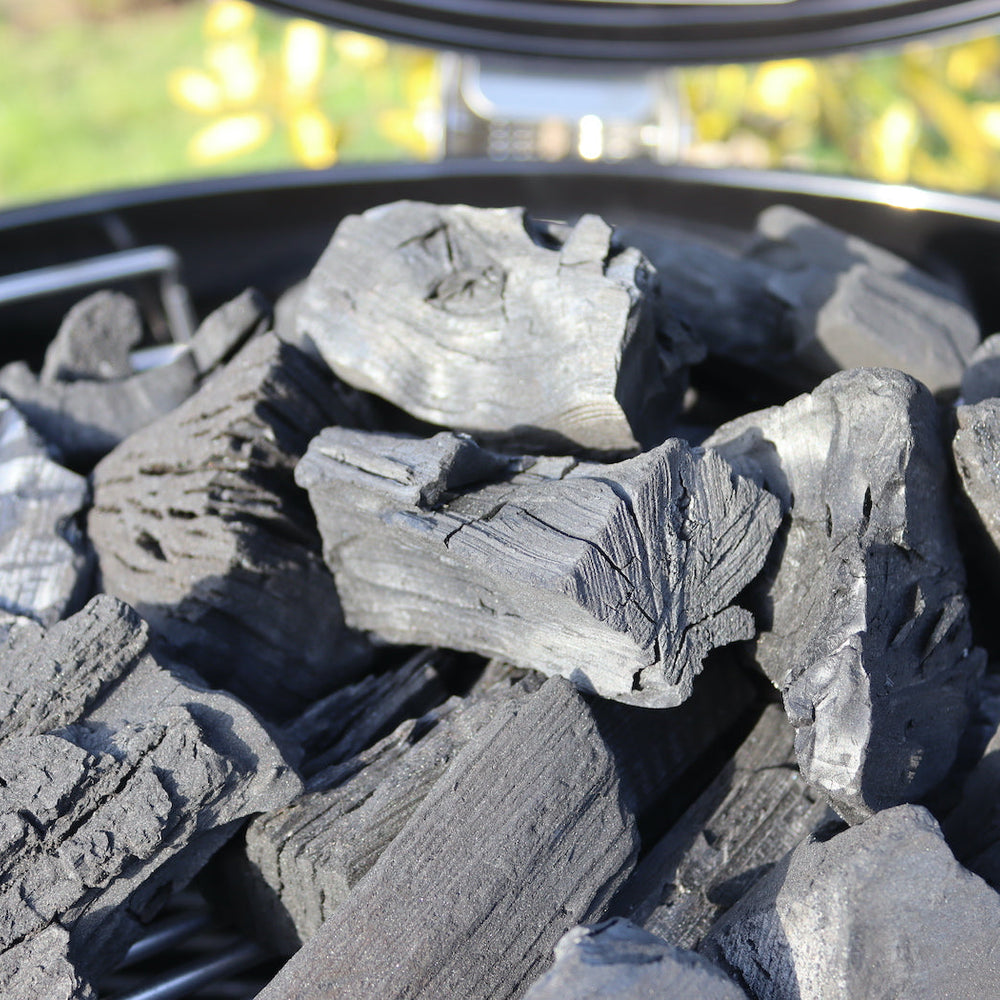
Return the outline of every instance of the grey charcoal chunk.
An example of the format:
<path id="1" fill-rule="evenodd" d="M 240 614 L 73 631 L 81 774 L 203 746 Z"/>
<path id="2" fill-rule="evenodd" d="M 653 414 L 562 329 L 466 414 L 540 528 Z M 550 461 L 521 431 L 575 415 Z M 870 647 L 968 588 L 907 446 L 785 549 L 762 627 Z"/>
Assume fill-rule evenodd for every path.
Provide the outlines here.
<path id="1" fill-rule="evenodd" d="M 10 402 L 0 399 L 0 610 L 9 615 L 29 617 L 47 626 L 75 610 L 87 598 L 91 580 L 92 562 L 82 530 L 77 522 L 90 498 L 87 480 L 55 463 L 46 446 Z"/>
<path id="2" fill-rule="evenodd" d="M 566 681 L 554 677 L 516 708 L 512 718 L 498 718 L 461 751 L 374 866 L 322 928 L 259 995 L 259 1000 L 317 1000 L 335 995 L 384 1000 L 440 997 L 500 1000 L 517 996 L 547 967 L 553 947 L 570 926 L 601 918 L 607 903 L 633 864 L 638 843 L 633 821 L 620 799 L 615 768 L 584 701 Z"/>
<path id="3" fill-rule="evenodd" d="M 979 345 L 971 356 L 961 382 L 961 392 L 962 402 L 971 405 L 1000 396 L 1000 334 L 992 334 Z"/>
<path id="4" fill-rule="evenodd" d="M 689 949 L 697 946 L 715 920 L 744 894 L 779 860 L 832 815 L 822 798 L 811 791 L 794 766 L 793 732 L 779 706 L 769 706 L 730 762 L 662 840 L 654 846 L 634 872 L 613 905 L 612 912 L 621 913 L 674 944 Z"/>
<path id="5" fill-rule="evenodd" d="M 130 296 L 110 291 L 99 291 L 78 302 L 66 315 L 55 337 L 48 346 L 40 374 L 40 382 L 71 381 L 79 379 L 102 380 L 122 379 L 132 374 L 130 351 L 139 344 L 143 334 L 142 320 L 137 304 Z"/>
<path id="6" fill-rule="evenodd" d="M 786 528 L 749 600 L 761 629 L 754 648 L 757 662 L 781 692 L 795 728 L 798 761 L 806 779 L 824 790 L 837 810 L 852 823 L 879 809 L 922 797 L 947 775 L 967 720 L 985 656 L 973 646 L 962 566 L 951 521 L 948 470 L 933 396 L 915 380 L 894 370 L 861 369 L 832 376 L 810 395 L 730 422 L 704 443 L 728 459 L 739 474 L 751 477 L 780 497 L 788 514 Z"/>
<path id="7" fill-rule="evenodd" d="M 996 569 L 1000 560 L 1000 398 L 987 398 L 973 405 L 959 406 L 956 410 L 957 429 L 952 445 L 955 464 L 963 491 L 974 512 L 974 519 L 982 529 L 990 556 L 986 561 Z"/>
<path id="8" fill-rule="evenodd" d="M 981 880 L 961 867 L 953 858 L 932 816 L 922 807 L 903 805 L 882 812 L 823 843 L 805 843 L 794 850 L 714 927 L 699 950 L 742 980 L 755 1000 L 841 1000 L 845 997 L 904 997 L 908 1000 L 940 1000 L 949 997 L 989 1000 L 996 997 L 1000 965 L 1000 897 Z"/>
<path id="9" fill-rule="evenodd" d="M 232 877 L 248 899 L 243 911 L 255 913 L 253 930 L 257 938 L 274 943 L 288 955 L 315 936 L 323 922 L 347 901 L 356 884 L 368 873 L 463 748 L 491 726 L 511 719 L 531 688 L 531 684 L 500 685 L 467 700 L 453 697 L 420 718 L 403 722 L 393 733 L 351 759 L 325 769 L 308 780 L 307 793 L 282 810 L 258 818 L 247 828 L 245 854 L 233 864 Z"/>
<path id="10" fill-rule="evenodd" d="M 76 377 L 70 380 L 36 376 L 24 362 L 14 362 L 0 369 L 0 393 L 15 403 L 33 427 L 71 463 L 88 464 L 100 459 L 131 434 L 159 419 L 194 393 L 200 382 L 225 361 L 237 346 L 265 325 L 267 314 L 262 311 L 257 293 L 248 292 L 209 316 L 196 332 L 189 347 L 168 364 L 142 372 L 108 379 Z"/>
<path id="11" fill-rule="evenodd" d="M 481 449 L 469 438 L 443 432 L 428 440 L 328 428 L 314 441 L 296 471 L 296 480 L 308 489 L 349 624 L 392 642 L 431 644 L 496 656 L 541 672 L 568 676 L 580 687 L 617 700 L 652 707 L 676 706 L 686 699 L 711 649 L 753 635 L 751 614 L 732 602 L 762 567 L 780 518 L 778 501 L 732 471 L 717 455 L 706 455 L 676 439 L 617 465 L 580 464 L 569 458 L 514 459 Z"/>
<path id="12" fill-rule="evenodd" d="M 964 866 L 981 877 L 995 889 L 1000 889 L 1000 727 L 989 741 L 979 762 L 964 783 L 960 801 L 942 824 L 945 837 L 956 857 Z"/>
<path id="13" fill-rule="evenodd" d="M 97 994 L 79 975 L 68 958 L 69 934 L 56 924 L 39 933 L 0 953 L 0 995 L 7 1000 L 97 1000 Z"/>
<path id="14" fill-rule="evenodd" d="M 351 411 L 320 371 L 303 354 L 269 334 L 254 339 L 192 398 L 159 421 L 126 440 L 93 470 L 94 502 L 88 525 L 104 589 L 133 605 L 168 642 L 181 661 L 197 669 L 209 682 L 228 688 L 270 718 L 288 719 L 316 698 L 355 678 L 367 655 L 367 643 L 345 630 L 334 583 L 320 555 L 320 541 L 307 497 L 294 483 L 292 469 L 311 437 L 327 424 L 351 420 Z"/>
<path id="15" fill-rule="evenodd" d="M 248 815 L 282 807 L 300 792 L 301 784 L 259 721 L 230 695 L 204 689 L 198 680 L 163 668 L 148 650 L 148 630 L 131 609 L 106 595 L 42 635 L 40 629 L 13 632 L 0 656 L 5 701 L 0 746 L 0 963 L 7 960 L 6 952 L 57 926 L 70 933 L 68 959 L 87 978 L 109 970 L 141 932 L 142 924 L 173 891 L 184 886 Z M 46 688 L 53 704 L 42 701 Z"/>
<path id="16" fill-rule="evenodd" d="M 675 947 L 620 917 L 588 927 L 576 927 L 567 932 L 556 947 L 554 967 L 524 994 L 524 1000 L 684 1000 L 748 1000 L 743 990 L 703 956 Z"/>
<path id="17" fill-rule="evenodd" d="M 574 226 L 542 232 L 528 221 L 523 208 L 492 209 L 399 202 L 345 218 L 311 275 L 298 307 L 296 330 L 347 383 L 382 396 L 414 415 L 433 424 L 503 439 L 506 445 L 533 450 L 588 450 L 618 452 L 662 441 L 666 421 L 682 401 L 687 354 L 660 357 L 648 288 L 649 265 L 638 251 L 617 247 L 610 227 L 597 216 L 585 216 Z"/>

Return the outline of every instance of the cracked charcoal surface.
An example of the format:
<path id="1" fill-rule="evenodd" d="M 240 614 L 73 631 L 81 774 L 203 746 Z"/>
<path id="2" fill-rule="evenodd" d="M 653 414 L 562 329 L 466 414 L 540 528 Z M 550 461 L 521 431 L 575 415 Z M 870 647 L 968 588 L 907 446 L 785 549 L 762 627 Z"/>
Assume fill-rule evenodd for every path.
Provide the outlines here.
<path id="1" fill-rule="evenodd" d="M 743 990 L 701 955 L 675 947 L 621 918 L 614 918 L 596 925 L 571 929 L 556 946 L 554 967 L 525 993 L 525 1000 L 604 1000 L 613 996 L 617 1000 L 718 1000 L 748 1000 Z"/>
<path id="2" fill-rule="evenodd" d="M 980 338 L 975 318 L 957 299 L 954 290 L 886 250 L 824 224 L 799 210 L 780 205 L 764 210 L 757 222 L 757 242 L 747 251 L 747 258 L 773 268 L 766 282 L 767 293 L 787 306 L 786 318 L 796 345 L 794 358 L 781 366 L 781 377 L 796 377 L 800 388 L 807 389 L 839 369 L 885 366 L 901 370 L 923 382 L 934 392 L 956 389 Z"/>
<path id="3" fill-rule="evenodd" d="M 995 997 L 1000 967 L 1000 896 L 955 861 L 931 815 L 921 807 L 903 805 L 880 813 L 824 843 L 806 843 L 796 848 L 713 928 L 700 951 L 742 979 L 756 1000 L 840 1000 L 844 997 L 905 997 L 909 1000 L 939 1000 L 945 996 L 985 1000 Z"/>
<path id="4" fill-rule="evenodd" d="M 1 654 L 3 723 L 0 732 L 0 966 L 12 960 L 8 953 L 59 926 L 70 934 L 68 957 L 79 974 L 90 978 L 112 968 L 170 892 L 184 886 L 248 815 L 281 807 L 299 792 L 301 785 L 262 726 L 246 708 L 229 695 L 204 689 L 196 678 L 163 668 L 149 652 L 147 628 L 131 608 L 103 595 L 78 614 L 43 633 L 40 626 L 13 632 Z"/>
<path id="5" fill-rule="evenodd" d="M 348 623 L 391 642 L 433 644 L 503 658 L 523 667 L 567 676 L 582 688 L 618 700 L 650 707 L 676 706 L 685 700 L 711 649 L 753 635 L 752 615 L 732 602 L 762 566 L 780 517 L 777 500 L 733 472 L 717 455 L 703 455 L 675 439 L 628 461 L 602 466 L 566 458 L 509 458 L 478 447 L 471 439 L 444 432 L 426 440 L 329 428 L 314 440 L 296 470 L 296 480 L 308 489 Z"/>
<path id="6" fill-rule="evenodd" d="M 101 380 L 124 379 L 133 373 L 130 351 L 139 344 L 143 334 L 142 320 L 137 304 L 130 296 L 110 291 L 99 291 L 80 301 L 67 314 L 54 338 L 48 345 L 39 378 L 42 383 L 83 379 Z"/>
<path id="7" fill-rule="evenodd" d="M 259 996 L 260 1000 L 315 1000 L 337 994 L 360 1000 L 445 997 L 461 1000 L 477 997 L 499 1000 L 519 996 L 549 963 L 555 942 L 574 924 L 600 918 L 608 900 L 633 865 L 638 844 L 633 821 L 620 799 L 616 770 L 583 700 L 565 680 L 553 677 L 517 707 L 511 719 L 498 718 L 463 749 L 345 903 Z"/>
<path id="8" fill-rule="evenodd" d="M 77 523 L 90 496 L 87 480 L 55 463 L 41 438 L 28 426 L 18 411 L 8 401 L 0 399 L 0 609 L 6 617 L 29 617 L 47 626 L 77 609 L 88 594 L 93 564 L 82 532 Z"/>
<path id="9" fill-rule="evenodd" d="M 596 216 L 585 216 L 572 228 L 537 232 L 522 209 L 492 209 L 399 202 L 344 219 L 313 272 L 298 305 L 296 334 L 314 346 L 336 373 L 351 385 L 379 394 L 415 416 L 438 425 L 502 439 L 505 445 L 532 450 L 626 451 L 663 440 L 666 421 L 682 401 L 688 363 L 702 358 L 702 348 L 689 339 L 677 338 L 670 353 L 657 346 L 652 307 L 646 293 L 650 268 L 639 252 L 615 245 L 609 226 Z"/>
<path id="10" fill-rule="evenodd" d="M 97 995 L 86 981 L 81 978 L 68 958 L 69 936 L 66 931 L 57 925 L 53 925 L 0 954 L 0 995 L 11 1000 L 26 998 L 33 1000 L 98 1000 Z"/>
<path id="11" fill-rule="evenodd" d="M 294 485 L 292 469 L 311 437 L 323 426 L 352 419 L 351 411 L 338 392 L 305 356 L 268 333 L 253 340 L 215 377 L 178 409 L 125 441 L 94 470 L 94 505 L 88 524 L 104 589 L 135 606 L 182 660 L 215 684 L 226 687 L 270 718 L 287 719 L 321 695 L 355 678 L 367 656 L 367 643 L 344 629 L 334 582 L 320 556 L 320 542 L 306 495 Z"/>
<path id="12" fill-rule="evenodd" d="M 972 644 L 962 566 L 951 523 L 948 474 L 934 400 L 923 386 L 901 373 L 883 369 L 862 369 L 832 376 L 813 393 L 725 424 L 705 445 L 726 457 L 740 474 L 750 476 L 780 497 L 788 513 L 786 528 L 749 600 L 761 628 L 753 649 L 757 662 L 780 690 L 794 726 L 799 766 L 808 781 L 824 790 L 839 813 L 853 823 L 879 809 L 924 796 L 947 774 L 966 724 L 984 656 Z"/>
<path id="13" fill-rule="evenodd" d="M 41 376 L 36 376 L 24 362 L 13 362 L 0 369 L 0 394 L 14 402 L 34 429 L 74 465 L 88 465 L 100 459 L 129 436 L 177 407 L 244 341 L 259 331 L 270 313 L 258 294 L 250 290 L 207 317 L 194 336 L 189 349 L 165 366 L 109 379 L 75 376 L 71 379 L 53 377 L 66 365 L 57 354 Z"/>
<path id="14" fill-rule="evenodd" d="M 613 904 L 612 911 L 623 914 L 676 946 L 696 948 L 714 921 L 744 894 L 786 853 L 832 816 L 825 802 L 806 785 L 794 764 L 793 731 L 779 706 L 769 706 L 735 756 L 676 824 L 645 857 Z"/>

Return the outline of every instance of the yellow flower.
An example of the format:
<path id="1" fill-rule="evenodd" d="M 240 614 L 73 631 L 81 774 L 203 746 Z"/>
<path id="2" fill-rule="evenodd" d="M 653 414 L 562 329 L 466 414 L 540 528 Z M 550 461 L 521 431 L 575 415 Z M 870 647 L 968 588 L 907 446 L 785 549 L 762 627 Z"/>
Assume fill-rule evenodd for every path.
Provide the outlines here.
<path id="1" fill-rule="evenodd" d="M 381 65 L 386 61 L 389 49 L 388 44 L 382 39 L 351 31 L 338 31 L 333 34 L 333 46 L 339 58 L 360 70 L 372 69 Z"/>
<path id="2" fill-rule="evenodd" d="M 920 131 L 918 118 L 915 108 L 907 101 L 900 100 L 894 102 L 872 125 L 867 136 L 869 147 L 866 158 L 868 166 L 875 178 L 887 183 L 902 184 L 909 178 L 912 155 L 917 143 Z"/>
<path id="3" fill-rule="evenodd" d="M 222 110 L 224 99 L 222 90 L 218 83 L 208 74 L 200 70 L 181 68 L 171 72 L 168 81 L 168 90 L 175 103 L 187 110 L 202 114 L 215 114 Z"/>
<path id="4" fill-rule="evenodd" d="M 245 105 L 253 102 L 257 96 L 261 87 L 263 75 L 263 67 L 258 56 L 256 38 L 248 37 L 236 40 L 215 42 L 211 45 L 206 54 L 206 60 L 209 66 L 215 73 L 227 101 L 235 105 Z"/>
<path id="5" fill-rule="evenodd" d="M 249 152 L 261 146 L 268 138 L 272 130 L 272 122 L 268 116 L 258 112 L 251 112 L 220 119 L 199 131 L 191 140 L 188 147 L 189 158 L 197 164 L 210 164 Z"/>
<path id="6" fill-rule="evenodd" d="M 324 65 L 327 36 L 326 30 L 314 22 L 298 19 L 290 22 L 285 31 L 282 54 L 283 77 L 286 93 L 292 101 L 311 99 L 320 81 Z"/>
<path id="7" fill-rule="evenodd" d="M 817 82 L 816 73 L 812 63 L 803 58 L 763 63 L 754 76 L 749 95 L 749 106 L 757 112 L 781 119 L 793 114 L 798 118 L 814 119 L 818 113 Z"/>
<path id="8" fill-rule="evenodd" d="M 255 18 L 255 9 L 252 4 L 243 0 L 213 0 L 208 9 L 204 23 L 204 29 L 206 36 L 218 38 L 247 31 Z"/>
<path id="9" fill-rule="evenodd" d="M 325 115 L 316 108 L 307 108 L 294 113 L 289 124 L 292 144 L 299 162 L 310 169 L 319 169 L 331 166 L 337 161 L 337 130 Z"/>

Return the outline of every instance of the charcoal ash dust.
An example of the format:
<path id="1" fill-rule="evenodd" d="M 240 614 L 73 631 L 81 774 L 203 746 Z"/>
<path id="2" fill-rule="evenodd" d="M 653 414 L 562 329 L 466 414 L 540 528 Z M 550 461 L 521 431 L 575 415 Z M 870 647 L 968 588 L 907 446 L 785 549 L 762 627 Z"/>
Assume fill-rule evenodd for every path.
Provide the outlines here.
<path id="1" fill-rule="evenodd" d="M 891 253 L 786 206 L 772 206 L 727 248 L 664 227 L 621 231 L 593 214 L 571 223 L 535 222 L 525 211 L 402 201 L 343 219 L 311 274 L 274 307 L 251 288 L 215 311 L 164 365 L 137 373 L 131 360 L 147 336 L 136 303 L 117 291 L 84 298 L 54 335 L 39 373 L 11 358 L 0 374 L 0 838 L 0 997 L 76 1000 L 217 995 L 271 1000 L 711 997 L 787 1000 L 844 997 L 997 997 L 1000 904 L 999 681 L 966 581 L 1000 575 L 1000 353 L 955 289 Z M 769 406 L 733 393 L 719 366 L 767 386 Z"/>

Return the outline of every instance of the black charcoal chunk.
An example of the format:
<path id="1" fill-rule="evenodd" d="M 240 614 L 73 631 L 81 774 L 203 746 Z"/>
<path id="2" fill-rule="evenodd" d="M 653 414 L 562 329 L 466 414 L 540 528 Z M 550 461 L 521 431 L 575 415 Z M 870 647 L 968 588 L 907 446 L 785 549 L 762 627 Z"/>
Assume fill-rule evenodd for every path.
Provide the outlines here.
<path id="1" fill-rule="evenodd" d="M 832 817 L 822 797 L 812 791 L 795 768 L 792 730 L 779 706 L 769 706 L 735 756 L 670 831 L 652 848 L 621 891 L 611 908 L 674 944 L 686 948 L 696 947 L 715 920 L 744 894 L 787 852 Z"/>
<path id="2" fill-rule="evenodd" d="M 159 421 L 126 440 L 94 469 L 94 505 L 88 525 L 104 589 L 133 605 L 166 640 L 180 660 L 198 670 L 209 682 L 228 688 L 270 718 L 287 720 L 315 699 L 356 678 L 367 656 L 367 643 L 345 631 L 334 582 L 320 555 L 320 541 L 307 497 L 293 482 L 293 467 L 312 436 L 327 424 L 351 420 L 352 412 L 337 391 L 305 356 L 269 333 L 252 341 L 191 399 Z"/>
<path id="3" fill-rule="evenodd" d="M 888 251 L 826 225 L 796 209 L 778 205 L 763 211 L 757 223 L 758 240 L 746 256 L 773 268 L 766 285 L 768 293 L 788 306 L 787 320 L 796 344 L 793 358 L 781 366 L 781 376 L 797 378 L 800 388 L 809 388 L 835 371 L 861 367 L 893 367 L 914 376 L 935 392 L 956 389 L 981 336 L 972 313 L 956 300 L 956 292 Z"/>
<path id="4" fill-rule="evenodd" d="M 567 932 L 556 947 L 554 967 L 524 994 L 524 1000 L 684 1000 L 747 1000 L 744 991 L 703 956 L 675 947 L 620 917 L 588 927 L 577 927 Z"/>
<path id="5" fill-rule="evenodd" d="M 313 345 L 338 375 L 354 386 L 381 395 L 423 421 L 504 440 L 505 445 L 533 451 L 586 449 L 614 453 L 661 442 L 670 413 L 681 405 L 688 361 L 701 358 L 701 348 L 680 337 L 674 353 L 662 353 L 657 344 L 653 311 L 647 292 L 649 265 L 638 251 L 617 246 L 610 227 L 597 216 L 585 216 L 574 226 L 543 230 L 529 222 L 523 209 L 492 209 L 399 202 L 345 218 L 313 272 L 298 305 L 296 334 Z"/>
<path id="6" fill-rule="evenodd" d="M 90 592 L 92 561 L 78 521 L 90 496 L 87 481 L 54 461 L 44 443 L 9 402 L 0 398 L 0 609 L 6 616 L 29 617 L 47 626 L 77 609 Z"/>
<path id="7" fill-rule="evenodd" d="M 988 399 L 1000 397 L 1000 334 L 995 334 L 985 339 L 976 349 L 969 359 L 967 368 L 961 381 L 961 394 L 962 402 L 968 405 L 973 405 Z"/>
<path id="8" fill-rule="evenodd" d="M 201 381 L 225 361 L 238 346 L 267 323 L 258 293 L 247 292 L 208 317 L 196 332 L 189 346 L 168 364 L 145 371 L 107 379 L 76 377 L 70 380 L 36 376 L 24 362 L 14 362 L 0 369 L 0 394 L 14 402 L 34 428 L 71 463 L 83 465 L 95 462 L 132 434 L 177 407 L 195 391 Z M 56 370 L 61 363 L 53 361 Z"/>
<path id="9" fill-rule="evenodd" d="M 956 857 L 964 866 L 981 877 L 995 889 L 1000 889 L 1000 727 L 989 741 L 979 762 L 965 781 L 959 803 L 949 814 L 942 825 L 945 837 Z"/>
<path id="10" fill-rule="evenodd" d="M 249 815 L 283 806 L 302 790 L 300 782 L 262 726 L 244 706 L 229 695 L 205 689 L 196 677 L 163 668 L 149 651 L 147 627 L 132 610 L 109 596 L 100 596 L 79 613 L 42 634 L 41 628 L 14 630 L 0 656 L 3 704 L 0 760 L 0 963 L 8 960 L 7 952 L 56 927 L 69 932 L 68 959 L 80 974 L 90 979 L 114 966 L 165 898 L 186 884 Z"/>
<path id="11" fill-rule="evenodd" d="M 761 569 L 780 518 L 778 500 L 735 474 L 724 461 L 671 439 L 652 451 L 614 465 L 581 464 L 570 458 L 510 458 L 481 448 L 469 438 L 444 432 L 428 440 L 330 428 L 312 442 L 295 479 L 309 490 L 348 623 L 391 642 L 431 644 L 499 657 L 526 668 L 567 676 L 581 688 L 629 703 L 654 707 L 676 706 L 686 699 L 706 655 L 714 648 L 754 634 L 751 614 L 731 602 Z"/>
<path id="12" fill-rule="evenodd" d="M 548 966 L 553 946 L 572 925 L 601 918 L 607 902 L 633 864 L 638 844 L 633 821 L 620 799 L 616 771 L 585 703 L 567 681 L 553 677 L 515 709 L 512 718 L 499 718 L 465 746 L 391 844 L 345 902 L 259 996 L 261 1000 L 314 1000 L 340 994 L 360 1000 L 443 997 L 498 1000 L 518 996 Z"/>
<path id="13" fill-rule="evenodd" d="M 825 842 L 810 842 L 797 847 L 715 925 L 699 950 L 743 982 L 755 1000 L 841 1000 L 845 997 L 904 997 L 908 1000 L 940 1000 L 945 997 L 993 1000 L 1000 980 L 1000 895 L 955 862 L 933 817 L 920 806 L 903 805 L 882 812 Z"/>
<path id="14" fill-rule="evenodd" d="M 972 405 L 959 406 L 956 410 L 957 429 L 951 446 L 962 489 L 973 512 L 973 520 L 981 531 L 988 557 L 982 560 L 995 574 L 1000 573 L 1000 398 L 986 398 Z"/>
<path id="15" fill-rule="evenodd" d="M 137 304 L 130 296 L 110 291 L 99 291 L 82 300 L 70 310 L 47 349 L 40 375 L 40 382 L 71 381 L 82 379 L 106 381 L 125 378 L 132 374 L 131 352 L 141 341 L 143 334 L 142 320 Z"/>
<path id="16" fill-rule="evenodd" d="M 731 422 L 706 441 L 737 469 L 780 497 L 789 516 L 767 567 L 748 599 L 761 629 L 753 649 L 758 663 L 782 693 L 787 712 L 797 730 L 795 751 L 806 780 L 823 789 L 840 814 L 853 823 L 877 810 L 925 796 L 948 772 L 967 721 L 985 655 L 973 646 L 962 566 L 951 521 L 948 470 L 933 396 L 911 377 L 886 369 L 861 369 L 832 376 L 811 394 Z"/>

